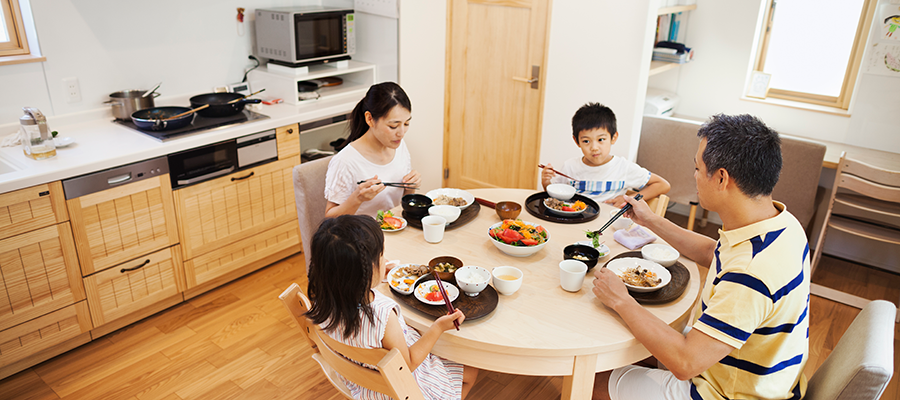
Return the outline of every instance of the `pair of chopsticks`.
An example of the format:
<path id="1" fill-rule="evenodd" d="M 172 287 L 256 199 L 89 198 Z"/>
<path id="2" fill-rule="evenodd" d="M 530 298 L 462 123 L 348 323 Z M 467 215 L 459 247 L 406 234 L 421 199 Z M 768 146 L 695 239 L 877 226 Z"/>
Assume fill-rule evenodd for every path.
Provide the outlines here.
<path id="1" fill-rule="evenodd" d="M 548 167 L 543 164 L 539 164 L 538 167 L 544 169 L 549 169 L 559 175 L 566 178 L 574 181 L 578 181 L 578 179 L 573 178 L 558 171 L 553 168 Z"/>
<path id="2" fill-rule="evenodd" d="M 632 206 L 630 203 L 626 203 L 613 217 L 611 217 L 609 221 L 598 230 L 592 232 L 596 234 L 600 234 L 620 217 L 626 212 L 632 208 Z M 643 198 L 642 194 L 638 193 L 634 198 L 635 201 L 639 201 Z"/>
<path id="3" fill-rule="evenodd" d="M 397 187 L 407 189 L 416 189 L 420 186 L 414 183 L 407 183 L 401 182 L 397 183 L 387 182 L 381 182 L 380 184 L 385 186 L 388 187 Z M 363 180 L 356 183 L 359 185 L 363 183 L 367 180 Z"/>
<path id="4" fill-rule="evenodd" d="M 442 282 L 437 271 L 431 271 L 436 281 L 443 299 L 448 309 L 449 315 L 456 311 L 455 310 L 444 287 Z M 458 321 L 454 319 L 454 324 L 455 328 L 459 331 L 459 325 Z"/>

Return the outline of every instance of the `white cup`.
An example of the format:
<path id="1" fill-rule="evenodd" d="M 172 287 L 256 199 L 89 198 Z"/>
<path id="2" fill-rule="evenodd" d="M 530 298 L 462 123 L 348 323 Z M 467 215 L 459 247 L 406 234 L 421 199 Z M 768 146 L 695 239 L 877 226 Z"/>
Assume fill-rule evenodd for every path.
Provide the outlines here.
<path id="1" fill-rule="evenodd" d="M 421 219 L 425 241 L 431 243 L 438 243 L 442 240 L 444 233 L 446 223 L 446 219 L 440 216 L 429 215 Z"/>
<path id="2" fill-rule="evenodd" d="M 510 295 L 516 292 L 522 285 L 524 273 L 517 268 L 510 266 L 500 266 L 502 267 L 497 267 L 492 270 L 492 280 L 494 288 L 501 294 L 506 295 Z"/>
<path id="3" fill-rule="evenodd" d="M 631 219 L 627 218 L 623 215 L 616 220 L 611 226 L 612 229 L 617 230 L 626 229 L 631 226 L 633 222 Z M 616 209 L 610 211 L 610 219 L 614 216 L 621 210 Z"/>
<path id="4" fill-rule="evenodd" d="M 582 288 L 587 270 L 587 265 L 581 261 L 569 259 L 559 263 L 560 275 L 560 284 L 563 289 L 570 292 L 577 292 Z"/>

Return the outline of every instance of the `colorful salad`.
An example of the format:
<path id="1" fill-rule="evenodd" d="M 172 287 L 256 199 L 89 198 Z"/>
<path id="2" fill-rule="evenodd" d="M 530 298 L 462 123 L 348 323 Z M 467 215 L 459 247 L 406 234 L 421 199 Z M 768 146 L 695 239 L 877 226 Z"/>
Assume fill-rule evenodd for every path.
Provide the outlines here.
<path id="1" fill-rule="evenodd" d="M 516 246 L 532 246 L 544 243 L 548 237 L 547 231 L 541 226 L 534 226 L 527 224 L 520 220 L 512 220 L 508 219 L 503 221 L 500 226 L 489 230 L 489 234 L 493 239 L 506 244 Z"/>
<path id="2" fill-rule="evenodd" d="M 399 229 L 403 226 L 403 222 L 401 219 L 394 217 L 391 211 L 384 211 L 378 210 L 376 219 L 379 223 L 382 230 L 395 230 Z"/>

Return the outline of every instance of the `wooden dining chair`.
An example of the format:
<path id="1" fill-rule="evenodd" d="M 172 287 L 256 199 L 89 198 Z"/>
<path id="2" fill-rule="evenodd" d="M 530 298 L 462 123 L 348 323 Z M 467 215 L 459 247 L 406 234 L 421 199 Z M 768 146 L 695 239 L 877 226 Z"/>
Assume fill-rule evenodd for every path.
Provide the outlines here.
<path id="1" fill-rule="evenodd" d="M 327 202 L 324 196 L 325 182 L 327 168 L 332 156 L 303 163 L 294 167 L 292 173 L 295 198 L 304 256 L 308 268 L 310 260 L 310 249 L 312 236 L 325 217 L 325 210 Z"/>
<path id="2" fill-rule="evenodd" d="M 697 151 L 700 140 L 697 134 L 702 123 L 698 122 L 665 117 L 643 116 L 640 140 L 636 162 L 642 167 L 664 178 L 670 183 L 671 187 L 666 195 L 669 201 L 690 206 L 690 213 L 686 228 L 693 230 L 699 203 L 695 181 L 693 176 L 694 168 L 694 157 Z M 665 215 L 659 213 L 660 209 L 655 207 L 655 212 L 660 215 Z"/>
<path id="3" fill-rule="evenodd" d="M 892 171 L 865 163 L 849 157 L 843 152 L 838 165 L 826 214 L 816 243 L 811 265 L 811 277 L 821 258 L 824 248 L 826 232 L 831 228 L 844 233 L 880 242 L 893 246 L 900 245 L 900 206 L 900 171 Z M 811 287 L 812 294 L 859 308 L 863 307 L 869 300 L 813 283 Z M 841 211 L 835 211 L 837 206 Z"/>
<path id="4" fill-rule="evenodd" d="M 665 217 L 669 202 L 669 197 L 663 194 L 656 197 L 647 202 L 647 203 L 651 210 L 656 214 L 662 217 Z"/>
<path id="5" fill-rule="evenodd" d="M 302 293 L 298 284 L 292 283 L 279 297 L 290 314 L 298 324 L 308 340 L 314 352 L 312 358 L 318 363 L 333 386 L 348 398 L 353 399 L 352 394 L 341 378 L 341 376 L 358 385 L 389 396 L 395 399 L 424 400 L 424 397 L 403 357 L 397 349 L 365 349 L 350 346 L 337 341 L 327 334 L 317 325 L 304 316 L 311 306 L 309 299 Z M 357 363 L 372 365 L 377 369 L 367 368 Z"/>

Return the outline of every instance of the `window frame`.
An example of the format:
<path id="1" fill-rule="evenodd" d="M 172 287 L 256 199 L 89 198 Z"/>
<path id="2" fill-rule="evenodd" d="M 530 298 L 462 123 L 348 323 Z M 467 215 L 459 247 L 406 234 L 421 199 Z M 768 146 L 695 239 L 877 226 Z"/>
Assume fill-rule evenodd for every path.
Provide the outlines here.
<path id="1" fill-rule="evenodd" d="M 7 33 L 10 39 L 8 42 L 0 42 L 0 60 L 5 57 L 29 55 L 30 53 L 26 32 L 18 0 L 0 0 L 0 7 L 3 7 L 3 13 L 5 20 Z"/>
<path id="2" fill-rule="evenodd" d="M 864 0 L 855 36 L 843 80 L 839 96 L 830 96 L 772 88 L 768 90 L 767 98 L 772 98 L 848 110 L 852 94 L 858 77 L 864 51 L 877 5 L 877 0 Z M 765 17 L 758 42 L 759 44 L 754 65 L 754 71 L 765 72 L 764 68 L 766 59 L 771 29 L 774 23 L 773 19 L 774 11 L 773 4 L 774 0 L 766 0 Z"/>

